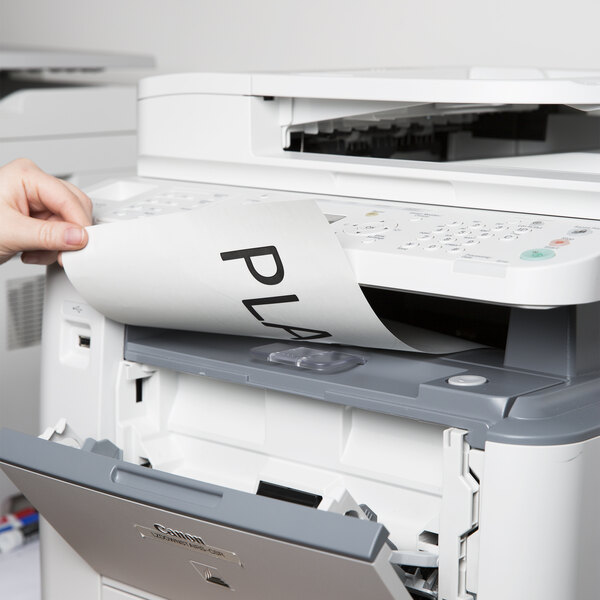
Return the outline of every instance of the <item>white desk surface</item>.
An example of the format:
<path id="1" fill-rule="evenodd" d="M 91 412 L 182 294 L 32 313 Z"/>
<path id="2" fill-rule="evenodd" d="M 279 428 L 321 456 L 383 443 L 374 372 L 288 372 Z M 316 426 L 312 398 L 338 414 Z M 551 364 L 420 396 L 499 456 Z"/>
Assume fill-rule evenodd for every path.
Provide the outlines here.
<path id="1" fill-rule="evenodd" d="M 36 540 L 5 554 L 0 554 L 0 598 L 8 600 L 41 600 L 41 588 L 39 558 L 39 541 Z"/>

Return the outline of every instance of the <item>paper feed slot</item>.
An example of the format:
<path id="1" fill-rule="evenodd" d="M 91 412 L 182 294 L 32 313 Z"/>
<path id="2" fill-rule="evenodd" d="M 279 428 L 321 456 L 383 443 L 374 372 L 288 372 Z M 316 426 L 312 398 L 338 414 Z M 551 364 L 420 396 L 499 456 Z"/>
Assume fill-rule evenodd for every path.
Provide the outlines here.
<path id="1" fill-rule="evenodd" d="M 389 351 L 360 350 L 365 362 L 346 371 L 326 373 L 258 360 L 251 351 L 262 344 L 262 340 L 255 338 L 165 330 L 127 327 L 124 355 L 126 360 L 181 373 L 205 375 L 218 380 L 243 384 L 268 390 L 277 390 L 359 409 L 457 427 L 469 431 L 468 440 L 472 447 L 483 448 L 491 428 L 505 420 L 516 397 L 560 384 L 562 379 L 538 374 L 496 369 L 499 351 L 484 349 L 442 357 L 406 354 L 399 360 L 397 354 Z M 472 374 L 483 377 L 488 383 L 478 387 L 460 388 L 447 383 L 451 376 Z M 358 349 L 340 346 L 336 350 L 344 354 L 356 354 Z M 313 347 L 326 352 L 332 348 L 321 344 Z M 288 346 L 293 349 L 295 344 L 287 341 Z"/>

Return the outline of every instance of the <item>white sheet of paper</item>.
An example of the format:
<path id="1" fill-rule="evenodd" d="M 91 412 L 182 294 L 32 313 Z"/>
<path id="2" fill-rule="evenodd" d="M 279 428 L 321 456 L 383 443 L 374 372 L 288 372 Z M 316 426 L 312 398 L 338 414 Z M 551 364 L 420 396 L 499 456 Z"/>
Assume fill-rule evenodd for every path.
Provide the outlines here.
<path id="1" fill-rule="evenodd" d="M 387 349 L 441 353 L 474 348 L 472 343 L 428 331 L 423 333 L 423 344 L 419 344 L 419 333 L 409 326 L 411 345 L 400 340 L 384 326 L 366 301 L 344 252 L 319 208 L 311 200 L 257 203 L 223 200 L 189 212 L 98 225 L 88 228 L 89 242 L 84 250 L 63 254 L 63 262 L 67 275 L 84 300 L 111 319 L 128 324 L 218 333 L 323 342 Z"/>

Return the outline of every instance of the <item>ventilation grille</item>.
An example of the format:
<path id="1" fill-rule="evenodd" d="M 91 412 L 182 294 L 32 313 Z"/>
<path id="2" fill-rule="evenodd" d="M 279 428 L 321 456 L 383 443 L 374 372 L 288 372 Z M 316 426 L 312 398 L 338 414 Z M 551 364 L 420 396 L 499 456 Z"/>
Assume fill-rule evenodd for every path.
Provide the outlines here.
<path id="1" fill-rule="evenodd" d="M 8 280 L 6 285 L 7 317 L 7 349 L 10 351 L 37 345 L 41 342 L 43 304 L 44 292 L 44 274 L 35 276 Z"/>

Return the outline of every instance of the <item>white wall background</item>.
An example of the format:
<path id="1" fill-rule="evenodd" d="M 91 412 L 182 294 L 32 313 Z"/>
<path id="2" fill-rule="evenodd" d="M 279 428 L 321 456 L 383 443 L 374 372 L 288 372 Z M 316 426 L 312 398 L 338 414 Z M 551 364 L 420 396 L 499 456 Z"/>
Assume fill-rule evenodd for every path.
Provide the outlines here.
<path id="1" fill-rule="evenodd" d="M 390 66 L 454 65 L 600 67 L 600 3 L 595 0 L 546 1 L 536 0 L 153 0 L 0 0 L 0 43 L 152 54 L 157 58 L 158 71 L 315 69 Z"/>

